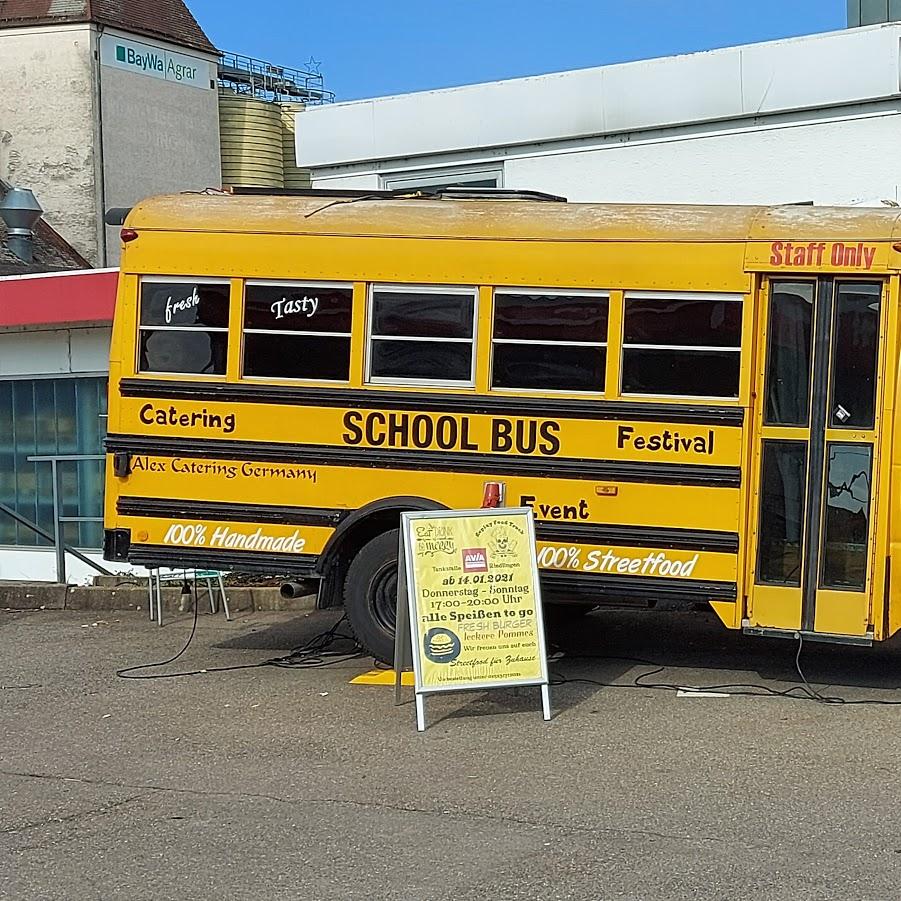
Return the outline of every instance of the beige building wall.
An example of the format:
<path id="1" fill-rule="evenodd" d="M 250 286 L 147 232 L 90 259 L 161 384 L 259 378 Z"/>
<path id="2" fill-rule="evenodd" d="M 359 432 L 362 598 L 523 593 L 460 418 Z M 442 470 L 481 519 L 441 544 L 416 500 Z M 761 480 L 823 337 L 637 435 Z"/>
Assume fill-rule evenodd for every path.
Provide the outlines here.
<path id="1" fill-rule="evenodd" d="M 6 171 L 0 174 L 14 184 L 32 188 L 45 210 L 45 219 L 88 260 L 102 265 L 97 212 L 99 201 L 99 158 L 96 152 L 93 77 L 92 28 L 88 25 L 68 25 L 0 31 L 0 138 L 3 144 L 0 160 Z"/>
<path id="2" fill-rule="evenodd" d="M 33 190 L 45 211 L 45 219 L 90 262 L 101 267 L 119 264 L 118 228 L 103 225 L 103 212 L 110 207 L 130 207 L 148 195 L 218 187 L 221 183 L 216 57 L 91 25 L 63 25 L 0 30 L 0 177 Z M 191 84 L 137 71 L 137 67 L 115 64 L 115 43 L 194 70 Z"/>
<path id="3" fill-rule="evenodd" d="M 99 67 L 103 145 L 104 207 L 129 207 L 145 197 L 181 191 L 197 191 L 221 186 L 219 119 L 215 57 L 173 47 L 162 42 L 121 35 L 135 45 L 169 49 L 178 54 L 178 59 L 196 59 L 198 71 L 193 84 L 183 84 L 104 64 Z M 119 261 L 118 227 L 106 227 L 107 265 L 116 266 Z M 107 38 L 118 33 L 107 30 Z"/>

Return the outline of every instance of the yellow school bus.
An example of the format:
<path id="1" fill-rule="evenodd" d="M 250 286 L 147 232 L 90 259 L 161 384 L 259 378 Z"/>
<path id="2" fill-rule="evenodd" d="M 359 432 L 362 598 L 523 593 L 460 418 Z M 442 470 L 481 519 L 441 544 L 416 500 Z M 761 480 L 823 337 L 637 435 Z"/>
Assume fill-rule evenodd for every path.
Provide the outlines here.
<path id="1" fill-rule="evenodd" d="M 342 605 L 361 644 L 382 660 L 393 656 L 398 518 L 402 510 L 479 507 L 487 492 L 534 510 L 545 601 L 577 611 L 608 602 L 712 607 L 727 628 L 865 643 L 887 638 L 901 625 L 897 460 L 893 462 L 901 243 L 901 212 L 891 209 L 573 204 L 531 194 L 396 196 L 308 193 L 300 195 L 183 195 L 150 199 L 133 208 L 126 221 L 111 355 L 105 553 L 109 560 L 320 577 L 320 605 Z"/>

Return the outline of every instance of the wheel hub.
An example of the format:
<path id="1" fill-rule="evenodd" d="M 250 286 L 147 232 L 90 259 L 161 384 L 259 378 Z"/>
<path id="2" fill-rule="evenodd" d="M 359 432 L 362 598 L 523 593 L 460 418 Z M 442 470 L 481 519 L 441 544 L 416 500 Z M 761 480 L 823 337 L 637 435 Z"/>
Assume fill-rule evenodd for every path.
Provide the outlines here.
<path id="1" fill-rule="evenodd" d="M 396 626 L 397 584 L 397 566 L 389 564 L 381 569 L 371 583 L 370 602 L 374 617 L 380 626 L 390 633 L 394 634 Z"/>

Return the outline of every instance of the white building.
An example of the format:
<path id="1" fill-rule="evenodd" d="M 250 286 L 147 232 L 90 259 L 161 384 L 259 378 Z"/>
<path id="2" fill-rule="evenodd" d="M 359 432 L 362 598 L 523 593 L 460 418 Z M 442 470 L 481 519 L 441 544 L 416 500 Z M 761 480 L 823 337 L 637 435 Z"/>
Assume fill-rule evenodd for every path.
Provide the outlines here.
<path id="1" fill-rule="evenodd" d="M 901 24 L 885 24 L 665 58 L 310 108 L 297 127 L 297 161 L 311 169 L 314 188 L 390 189 L 462 184 L 541 190 L 566 196 L 570 201 L 854 204 L 901 200 L 896 151 L 901 142 Z"/>
<path id="2" fill-rule="evenodd" d="M 54 580 L 56 572 L 53 544 L 35 533 L 33 525 L 52 535 L 55 527 L 54 494 L 62 516 L 81 518 L 62 525 L 63 540 L 98 560 L 103 526 L 96 518 L 102 516 L 103 479 L 102 440 L 105 433 L 110 330 L 117 280 L 117 270 L 84 270 L 3 275 L 10 268 L 0 232 L 0 513 L 0 580 Z M 71 581 L 84 581 L 93 574 L 90 569 L 69 555 L 67 572 Z M 55 493 L 49 456 L 74 457 L 82 458 L 58 463 L 59 477 Z M 48 256 L 47 234 L 36 236 L 36 251 Z M 59 263 L 69 262 L 58 251 Z"/>

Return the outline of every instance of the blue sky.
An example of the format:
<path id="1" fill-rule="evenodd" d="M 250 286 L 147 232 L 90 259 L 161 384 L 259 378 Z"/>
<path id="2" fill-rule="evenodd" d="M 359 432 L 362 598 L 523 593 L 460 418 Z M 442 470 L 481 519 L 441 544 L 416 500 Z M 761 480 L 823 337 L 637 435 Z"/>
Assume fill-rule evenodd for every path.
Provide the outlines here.
<path id="1" fill-rule="evenodd" d="M 593 66 L 838 29 L 846 24 L 846 0 L 558 0 L 362 0 L 268 0 L 249 4 L 232 0 L 186 0 L 200 24 L 218 47 L 283 65 L 301 67 L 312 58 L 320 63 L 327 85 L 341 101 Z"/>

